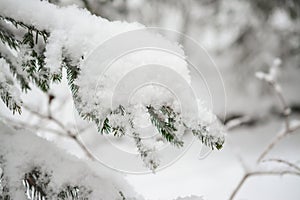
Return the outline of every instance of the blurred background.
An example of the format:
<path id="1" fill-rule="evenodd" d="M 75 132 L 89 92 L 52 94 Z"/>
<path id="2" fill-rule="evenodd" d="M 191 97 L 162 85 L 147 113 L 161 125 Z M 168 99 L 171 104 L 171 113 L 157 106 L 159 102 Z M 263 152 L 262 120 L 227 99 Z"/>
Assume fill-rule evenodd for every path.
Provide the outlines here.
<path id="1" fill-rule="evenodd" d="M 52 3 L 61 6 L 75 5 L 88 10 L 93 14 L 112 20 L 116 20 L 141 23 L 149 27 L 159 27 L 174 30 L 187 35 L 202 45 L 209 53 L 220 70 L 225 86 L 227 99 L 226 108 L 226 116 L 222 111 L 224 107 L 224 99 L 220 98 L 220 107 L 216 107 L 214 111 L 223 121 L 225 126 L 233 119 L 248 118 L 241 125 L 228 130 L 225 147 L 219 152 L 214 152 L 204 159 L 196 159 L 199 152 L 199 143 L 195 142 L 187 153 L 177 162 L 165 170 L 160 171 L 155 174 L 139 175 L 128 174 L 126 178 L 134 187 L 136 191 L 148 199 L 173 199 L 179 196 L 197 195 L 206 199 L 228 199 L 230 195 L 243 175 L 245 166 L 250 168 L 254 165 L 258 155 L 283 126 L 284 120 L 279 102 L 274 92 L 269 85 L 255 77 L 255 71 L 267 72 L 275 59 L 280 58 L 282 63 L 279 69 L 278 81 L 282 87 L 282 92 L 292 110 L 291 119 L 300 119 L 300 0 L 216 0 L 111 0 L 48 0 Z M 264 176 L 252 177 L 246 181 L 235 199 L 265 199 L 280 200 L 285 199 L 296 200 L 300 199 L 300 177 L 285 175 L 287 176 Z M 18 117 L 11 115 L 1 101 L 1 111 L 6 118 L 16 125 L 20 122 L 31 121 L 31 128 L 41 123 L 45 124 L 44 128 L 38 127 L 39 134 L 51 140 L 80 157 L 85 156 L 72 140 L 47 134 L 52 131 L 45 129 L 54 125 L 35 116 L 29 111 Z M 60 117 L 65 125 L 72 129 L 73 124 L 73 114 L 67 111 L 72 109 L 71 96 L 66 82 L 62 85 L 54 86 L 51 93 L 54 97 L 51 107 L 55 114 Z M 283 158 L 300 165 L 300 130 L 280 142 L 271 152 L 269 157 Z M 49 95 L 44 94 L 37 90 L 33 90 L 23 98 L 29 109 L 33 107 L 41 112 L 46 109 L 49 102 Z M 187 46 L 185 36 L 177 39 L 180 44 Z M 208 78 L 213 82 L 217 77 L 212 75 Z M 38 97 L 32 100 L 32 95 Z M 208 87 L 215 87 L 212 83 Z M 218 99 L 217 93 L 214 99 Z"/>

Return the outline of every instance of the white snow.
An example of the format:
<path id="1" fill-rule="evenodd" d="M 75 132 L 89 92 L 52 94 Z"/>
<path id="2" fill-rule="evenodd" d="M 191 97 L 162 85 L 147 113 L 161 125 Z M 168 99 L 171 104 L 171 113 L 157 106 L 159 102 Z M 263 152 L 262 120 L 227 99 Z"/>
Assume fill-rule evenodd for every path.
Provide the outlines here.
<path id="1" fill-rule="evenodd" d="M 4 59 L 0 58 L 0 94 L 5 93 L 3 92 L 8 92 L 13 99 L 13 100 L 17 105 L 21 105 L 20 92 L 19 88 L 16 86 L 15 81 L 12 75 L 9 70 L 9 66 Z M 9 105 L 8 107 L 10 107 Z"/>
<path id="2" fill-rule="evenodd" d="M 24 174 L 29 172 L 35 167 L 40 167 L 45 172 L 49 173 L 51 180 L 49 186 L 54 192 L 53 196 L 47 196 L 51 199 L 56 199 L 55 192 L 57 192 L 67 184 L 75 186 L 83 186 L 92 192 L 89 197 L 89 199 L 121 199 L 119 192 L 120 190 L 127 198 L 136 197 L 139 199 L 144 199 L 138 196 L 123 178 L 121 174 L 110 171 L 99 164 L 94 163 L 87 161 L 83 161 L 73 156 L 66 153 L 53 144 L 45 140 L 26 130 L 15 131 L 0 121 L 0 150 L 1 148 L 0 154 L 4 159 L 0 169 L 3 170 L 4 177 L 8 178 L 8 184 L 10 191 L 11 198 L 14 199 L 25 200 L 25 190 L 21 181 L 24 177 Z"/>

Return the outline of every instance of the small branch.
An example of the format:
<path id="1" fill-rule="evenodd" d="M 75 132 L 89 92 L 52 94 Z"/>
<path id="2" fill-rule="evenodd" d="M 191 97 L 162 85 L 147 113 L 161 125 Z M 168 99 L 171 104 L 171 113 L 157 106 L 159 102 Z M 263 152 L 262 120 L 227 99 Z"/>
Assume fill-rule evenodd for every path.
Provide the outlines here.
<path id="1" fill-rule="evenodd" d="M 51 121 L 57 125 L 68 134 L 66 136 L 74 140 L 80 147 L 85 153 L 87 157 L 94 161 L 96 160 L 96 159 L 78 137 L 78 134 L 73 133 L 72 131 L 65 127 L 66 126 L 57 119 L 51 115 L 51 113 L 52 112 L 48 112 L 48 115 L 44 115 L 38 112 L 33 110 L 27 106 L 25 105 L 22 107 L 24 108 L 33 114 L 43 119 L 47 119 L 47 120 Z M 47 110 L 49 111 L 49 109 Z"/>
<path id="2" fill-rule="evenodd" d="M 275 145 L 289 134 L 293 132 L 299 128 L 299 126 L 295 126 L 291 129 L 290 123 L 289 116 L 291 113 L 291 109 L 287 103 L 284 96 L 283 96 L 281 88 L 279 84 L 277 83 L 276 78 L 277 68 L 281 63 L 282 62 L 278 59 L 279 60 L 275 60 L 273 65 L 270 69 L 269 73 L 268 74 L 261 72 L 256 73 L 257 78 L 261 79 L 267 83 L 272 87 L 275 92 L 275 93 L 279 100 L 282 107 L 282 113 L 284 114 L 285 120 L 285 128 L 280 134 L 273 138 L 271 142 L 265 149 L 259 157 L 257 161 L 257 163 L 261 162 L 262 159 L 272 150 Z"/>
<path id="3" fill-rule="evenodd" d="M 229 122 L 225 124 L 226 130 L 231 130 L 241 126 L 250 122 L 254 120 L 249 116 L 243 116 L 235 119 L 231 119 L 233 120 L 227 121 Z"/>
<path id="4" fill-rule="evenodd" d="M 300 167 L 295 164 L 285 160 L 281 159 L 269 159 L 265 160 L 262 160 L 262 162 L 276 162 L 284 164 L 300 172 Z"/>
<path id="5" fill-rule="evenodd" d="M 300 123 L 291 126 L 291 123 L 289 117 L 291 113 L 291 109 L 288 105 L 282 93 L 280 86 L 276 81 L 277 68 L 281 62 L 280 60 L 276 60 L 270 70 L 269 73 L 265 73 L 261 72 L 256 73 L 257 78 L 261 79 L 271 85 L 275 92 L 275 93 L 279 100 L 282 107 L 282 112 L 285 118 L 285 126 L 283 130 L 276 136 L 272 140 L 266 147 L 259 157 L 258 156 L 257 164 L 261 163 L 263 159 L 280 141 L 288 135 L 300 128 Z M 248 178 L 252 176 L 265 175 L 283 175 L 288 174 L 300 176 L 300 168 L 294 164 L 284 160 L 280 159 L 269 159 L 268 161 L 273 161 L 277 162 L 282 163 L 295 170 L 272 171 L 259 171 L 249 172 L 244 175 L 230 196 L 229 200 L 233 200 L 240 189 Z"/>
<path id="6" fill-rule="evenodd" d="M 266 176 L 287 175 L 287 174 L 292 175 L 300 176 L 300 172 L 289 170 L 283 170 L 279 171 L 255 171 L 246 173 L 242 178 L 238 184 L 235 188 L 230 197 L 229 196 L 229 200 L 233 200 L 245 182 L 249 177 L 256 176 Z"/>
<path id="7" fill-rule="evenodd" d="M 283 130 L 280 134 L 273 138 L 271 142 L 260 155 L 257 161 L 257 163 L 261 162 L 262 160 L 276 145 L 277 144 L 284 138 L 288 135 L 292 133 L 298 129 L 300 128 L 300 124 L 297 125 L 292 127 L 291 127 L 287 130 L 288 129 Z"/>
<path id="8" fill-rule="evenodd" d="M 244 183 L 250 175 L 249 173 L 245 174 L 244 175 L 238 184 L 235 188 L 230 197 L 229 196 L 229 200 L 233 200 L 240 189 Z"/>
<path id="9" fill-rule="evenodd" d="M 5 123 L 6 122 L 17 129 L 21 127 L 26 127 L 32 130 L 36 130 L 35 131 L 39 130 L 43 129 L 42 130 L 53 133 L 59 136 L 65 137 L 69 137 L 65 133 L 60 131 L 56 129 L 45 127 L 43 127 L 39 125 L 33 125 L 16 120 L 12 120 L 8 118 L 4 118 Z"/>
<path id="10" fill-rule="evenodd" d="M 78 144 L 88 157 L 89 158 L 94 161 L 98 160 L 94 157 L 94 156 L 84 144 L 77 136 L 78 135 L 72 135 L 72 136 L 70 135 L 71 138 Z"/>
<path id="11" fill-rule="evenodd" d="M 290 127 L 289 116 L 291 112 L 291 110 L 286 101 L 281 91 L 280 87 L 277 82 L 273 81 L 267 81 L 273 88 L 275 92 L 275 93 L 279 100 L 282 107 L 282 112 L 285 118 L 285 129 L 288 130 L 289 130 Z"/>

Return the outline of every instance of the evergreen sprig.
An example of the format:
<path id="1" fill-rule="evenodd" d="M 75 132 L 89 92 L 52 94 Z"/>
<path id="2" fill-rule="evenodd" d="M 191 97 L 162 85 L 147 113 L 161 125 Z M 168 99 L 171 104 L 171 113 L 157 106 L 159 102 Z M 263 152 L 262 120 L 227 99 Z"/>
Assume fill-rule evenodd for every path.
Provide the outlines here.
<path id="1" fill-rule="evenodd" d="M 22 181 L 25 188 L 25 193 L 28 199 L 33 200 L 43 200 L 50 199 L 48 198 L 52 195 L 56 195 L 58 200 L 88 200 L 88 196 L 92 191 L 87 189 L 83 186 L 75 186 L 67 185 L 62 188 L 59 192 L 53 191 L 50 187 L 49 189 L 49 184 L 51 181 L 51 174 L 41 171 L 43 170 L 39 167 L 35 167 L 30 172 L 26 173 L 25 173 L 23 181 Z"/>
<path id="2" fill-rule="evenodd" d="M 62 67 L 67 69 L 67 77 L 68 83 L 71 89 L 73 96 L 76 96 L 77 94 L 78 89 L 78 85 L 74 84 L 74 80 L 79 77 L 80 71 L 79 67 L 78 65 L 73 63 L 71 58 L 66 54 L 68 53 L 63 53 Z M 65 50 L 62 51 L 65 52 Z"/>
<path id="3" fill-rule="evenodd" d="M 67 185 L 58 193 L 57 198 L 59 200 L 88 200 L 88 196 L 92 191 L 86 189 L 86 187 L 82 186 L 75 186 Z"/>
<path id="4" fill-rule="evenodd" d="M 1 15 L 0 16 L 0 20 L 6 21 L 11 23 L 16 29 L 21 28 L 19 27 L 29 30 L 27 31 L 32 33 L 35 32 L 35 40 L 37 44 L 38 42 L 38 37 L 39 35 L 43 37 L 45 44 L 47 40 L 47 38 L 51 35 L 45 30 L 40 30 L 35 27 L 32 25 L 27 25 L 27 24 L 9 17 L 5 17 Z"/>
<path id="5" fill-rule="evenodd" d="M 198 137 L 201 142 L 212 149 L 213 151 L 215 148 L 219 150 L 223 147 L 224 141 L 222 138 L 217 138 L 211 135 L 208 130 L 206 126 L 200 126 L 200 124 L 198 129 L 193 129 L 192 132 L 194 136 Z"/>
<path id="6" fill-rule="evenodd" d="M 18 70 L 17 67 L 12 60 L 11 60 L 6 56 L 4 56 L 0 51 L 0 58 L 2 58 L 9 64 L 10 72 L 11 72 L 13 76 L 15 76 L 22 90 L 23 91 L 27 92 L 30 89 L 29 82 L 28 78 L 23 76 Z"/>
<path id="7" fill-rule="evenodd" d="M 180 147 L 183 146 L 183 141 L 179 140 L 175 133 L 178 130 L 175 126 L 176 118 L 175 120 L 176 114 L 171 108 L 167 106 L 163 106 L 158 110 L 157 110 L 152 106 L 150 104 L 147 108 L 152 123 L 157 129 L 160 134 L 169 142 L 175 145 Z"/>
<path id="8" fill-rule="evenodd" d="M 16 112 L 20 114 L 21 114 L 21 103 L 16 101 L 12 95 L 3 84 L 3 83 L 0 82 L 0 95 L 2 100 L 7 107 L 8 108 L 13 112 L 13 114 Z"/>
<path id="9" fill-rule="evenodd" d="M 113 126 L 110 124 L 109 117 L 106 117 L 103 122 L 102 127 L 100 129 L 100 133 L 107 133 L 105 134 L 113 133 L 114 136 L 121 137 L 125 135 L 125 127 L 124 127 L 120 125 Z M 121 105 L 120 104 L 117 108 L 110 112 L 109 116 L 114 115 L 119 115 L 119 117 L 124 117 L 126 114 L 125 108 Z M 127 122 L 130 123 L 132 122 Z"/>
<path id="10" fill-rule="evenodd" d="M 119 191 L 119 193 L 122 199 L 120 200 L 126 200 L 126 198 L 122 191 Z"/>
<path id="11" fill-rule="evenodd" d="M 154 172 L 159 166 L 159 161 L 155 159 L 154 153 L 154 149 L 152 149 L 144 145 L 140 136 L 137 132 L 133 132 L 132 134 L 136 144 L 136 146 L 141 158 L 146 166 L 147 167 Z"/>
<path id="12" fill-rule="evenodd" d="M 47 188 L 50 182 L 50 175 L 49 177 L 48 173 L 42 173 L 41 169 L 36 167 L 35 168 L 30 171 L 30 172 L 25 174 L 23 181 L 22 181 L 26 191 L 26 195 L 28 199 L 33 200 L 39 199 L 42 200 L 46 200 L 46 194 Z"/>
<path id="13" fill-rule="evenodd" d="M 0 58 L 3 58 L 9 65 L 11 73 L 15 76 L 22 90 L 26 92 L 30 89 L 30 82 L 32 82 L 44 92 L 48 91 L 50 87 L 50 82 L 59 80 L 61 76 L 53 76 L 51 77 L 49 68 L 45 68 L 45 58 L 44 54 L 45 50 L 45 46 L 49 33 L 44 30 L 39 30 L 31 25 L 26 25 L 25 23 L 6 17 L 0 16 L 0 21 L 11 23 L 16 29 L 22 29 L 21 32 L 22 34 L 25 29 L 25 33 L 20 39 L 20 36 L 15 36 L 9 29 L 4 26 L 0 26 L 0 41 L 4 44 L 9 48 L 19 52 L 22 48 L 26 49 L 25 55 L 26 59 L 22 58 L 21 63 L 18 63 L 12 60 L 8 56 L 3 53 L 0 54 Z M 21 106 L 14 101 L 13 96 L 6 90 L 2 86 L 1 95 L 1 99 L 7 106 L 10 109 L 15 113 L 16 112 L 21 113 Z M 39 42 L 37 38 L 42 37 L 44 42 Z"/>
<path id="14" fill-rule="evenodd" d="M 2 29 L 0 29 L 0 39 L 2 43 L 7 45 L 12 49 L 17 50 L 19 47 L 21 43 L 21 42 L 14 37 L 11 33 L 6 32 Z"/>
<path id="15" fill-rule="evenodd" d="M 102 135 L 104 133 L 108 134 L 111 133 L 111 125 L 109 123 L 109 119 L 107 118 L 105 118 L 103 122 L 103 124 L 101 130 Z"/>
<path id="16" fill-rule="evenodd" d="M 4 159 L 2 155 L 0 155 L 0 199 L 3 200 L 9 200 L 11 199 L 10 188 L 7 186 L 9 185 L 8 182 L 8 178 L 5 173 L 4 169 L 2 167 L 4 164 Z"/>

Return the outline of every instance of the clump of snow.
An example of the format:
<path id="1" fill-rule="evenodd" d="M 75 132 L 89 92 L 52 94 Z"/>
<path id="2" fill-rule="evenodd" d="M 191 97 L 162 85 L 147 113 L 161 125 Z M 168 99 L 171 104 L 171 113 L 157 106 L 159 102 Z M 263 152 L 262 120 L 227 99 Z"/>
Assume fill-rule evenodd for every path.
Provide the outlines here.
<path id="1" fill-rule="evenodd" d="M 62 52 L 64 45 L 63 45 L 65 40 L 67 39 L 67 36 L 65 32 L 63 31 L 55 31 L 53 34 L 52 32 L 50 36 L 48 39 L 48 43 L 46 46 L 45 57 L 46 57 L 45 61 L 46 63 L 46 67 L 50 69 L 50 74 L 59 73 L 59 69 L 61 65 L 62 61 Z"/>
<path id="2" fill-rule="evenodd" d="M 3 171 L 3 176 L 8 179 L 9 194 L 12 199 L 25 199 L 25 189 L 22 185 L 22 180 L 25 174 L 29 172 L 34 168 L 37 167 L 48 173 L 50 178 L 50 182 L 48 186 L 53 192 L 52 196 L 46 196 L 50 199 L 55 199 L 58 191 L 68 184 L 78 186 L 83 186 L 87 189 L 92 191 L 88 199 L 122 199 L 119 193 L 120 190 L 127 198 L 132 199 L 131 197 L 137 197 L 141 199 L 126 182 L 121 175 L 112 172 L 98 164 L 87 161 L 84 162 L 62 151 L 56 146 L 45 140 L 40 138 L 34 134 L 25 130 L 16 131 L 1 122 L 0 123 L 0 148 L 1 150 L 0 154 L 3 158 L 4 162 L 1 166 Z"/>

